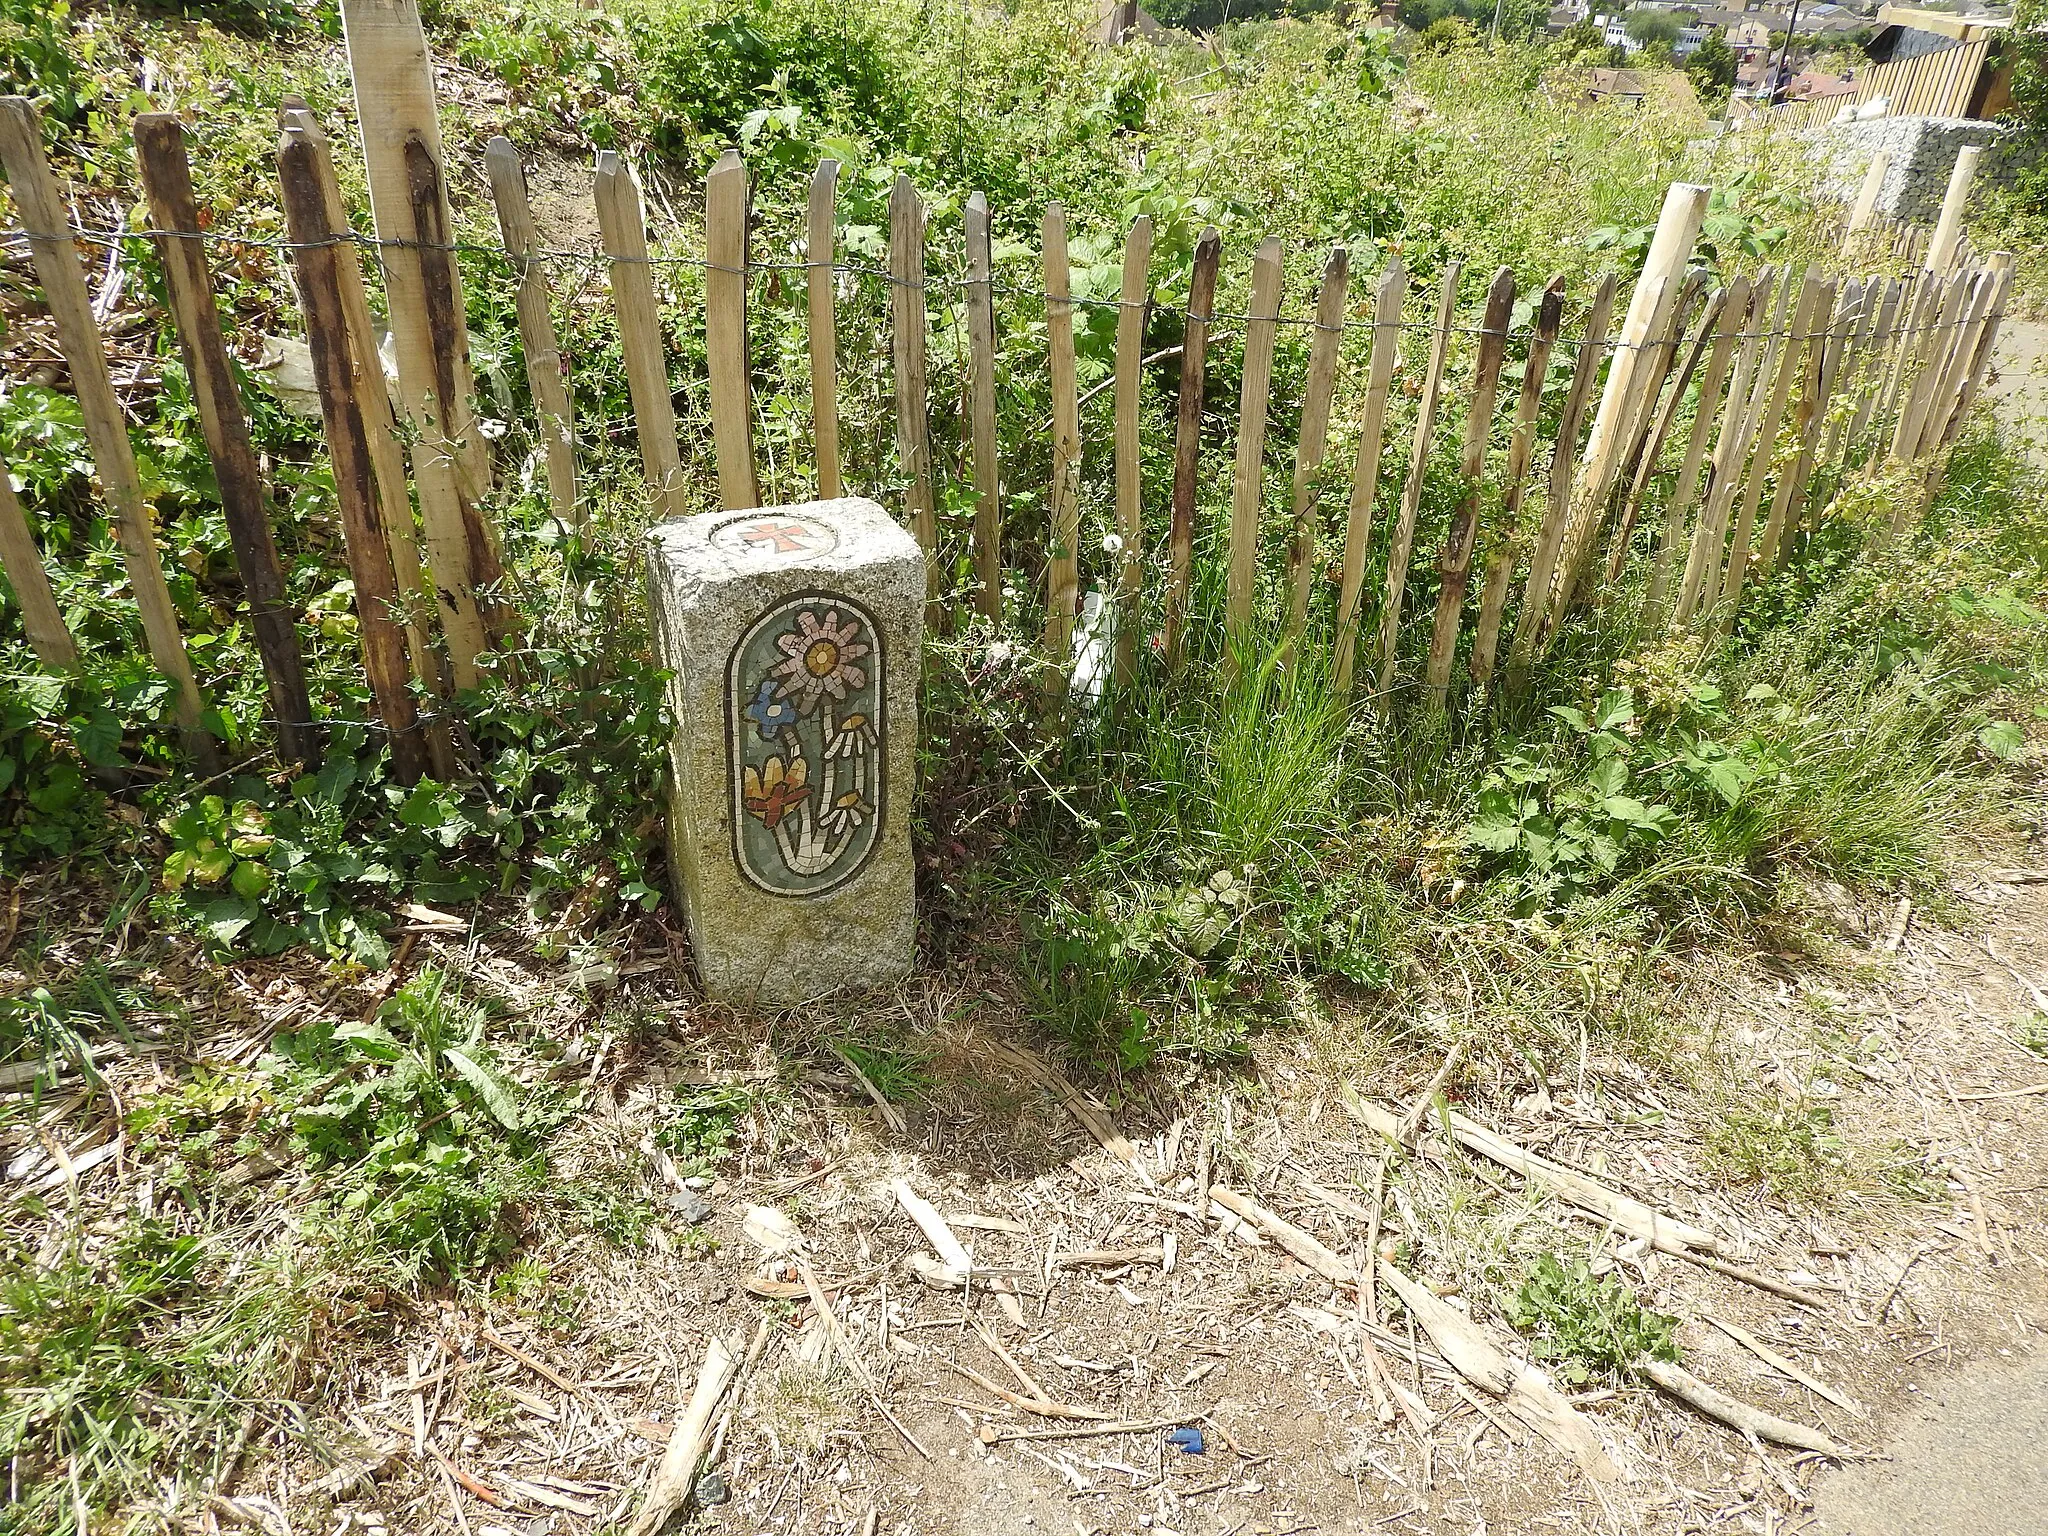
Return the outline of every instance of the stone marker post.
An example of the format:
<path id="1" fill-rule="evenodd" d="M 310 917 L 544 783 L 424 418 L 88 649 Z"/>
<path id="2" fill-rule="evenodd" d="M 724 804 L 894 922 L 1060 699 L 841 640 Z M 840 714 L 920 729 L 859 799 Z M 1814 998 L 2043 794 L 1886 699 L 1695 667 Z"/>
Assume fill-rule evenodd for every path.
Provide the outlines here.
<path id="1" fill-rule="evenodd" d="M 914 877 L 907 830 L 912 794 L 926 560 L 913 538 L 871 500 L 849 498 L 793 506 L 706 514 L 661 523 L 648 532 L 650 604 L 658 656 L 673 677 L 668 696 L 676 718 L 668 840 L 675 884 L 707 993 L 724 1002 L 780 1004 L 901 980 L 914 962 Z"/>

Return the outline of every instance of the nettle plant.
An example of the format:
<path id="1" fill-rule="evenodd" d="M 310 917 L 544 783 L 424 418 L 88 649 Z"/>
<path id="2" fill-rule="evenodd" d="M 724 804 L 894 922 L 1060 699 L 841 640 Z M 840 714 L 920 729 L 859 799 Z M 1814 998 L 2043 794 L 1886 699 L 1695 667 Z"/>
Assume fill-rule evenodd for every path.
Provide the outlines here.
<path id="1" fill-rule="evenodd" d="M 1734 721 L 1719 687 L 1705 683 L 1693 685 L 1662 729 L 1646 730 L 1631 689 L 1609 688 L 1592 711 L 1556 705 L 1548 713 L 1571 730 L 1563 740 L 1509 751 L 1485 778 L 1465 841 L 1487 856 L 1492 872 L 1517 887 L 1524 911 L 1560 906 L 1622 878 L 1682 828 L 1688 816 L 1707 820 L 1736 808 L 1761 777 L 1782 767 L 1773 749 L 1752 735 L 1733 732 Z M 1785 710 L 1768 684 L 1750 688 L 1744 702 L 1769 711 Z"/>

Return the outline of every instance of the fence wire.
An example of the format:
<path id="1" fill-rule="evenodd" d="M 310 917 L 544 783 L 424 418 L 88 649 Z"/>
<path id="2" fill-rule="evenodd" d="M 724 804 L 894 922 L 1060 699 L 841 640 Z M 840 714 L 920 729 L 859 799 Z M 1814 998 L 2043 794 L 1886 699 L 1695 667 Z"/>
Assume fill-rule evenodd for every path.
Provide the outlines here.
<path id="1" fill-rule="evenodd" d="M 242 235 L 215 230 L 181 230 L 157 228 L 90 230 L 74 226 L 67 231 L 72 240 L 114 249 L 135 241 L 179 239 L 284 252 L 353 246 L 378 258 L 384 250 L 430 251 L 490 261 L 516 276 L 534 262 L 576 266 L 629 265 L 728 273 L 745 277 L 758 272 L 815 272 L 866 278 L 927 293 L 968 295 L 974 289 L 1034 300 L 1047 309 L 1063 303 L 1073 309 L 1120 312 L 1128 308 L 1210 324 L 1270 324 L 1339 335 L 1374 332 L 1382 327 L 1376 320 L 1349 320 L 1325 327 L 1314 315 L 1260 315 L 1222 311 L 1200 314 L 1185 305 L 1068 295 L 1057 300 L 1040 289 L 993 279 L 975 280 L 928 274 L 913 282 L 886 268 L 853 261 L 748 261 L 740 267 L 684 255 L 614 256 L 606 252 L 542 246 L 523 258 L 498 245 L 476 242 L 436 242 L 383 238 L 353 230 L 307 241 Z M 1404 318 L 1389 324 L 1400 331 L 1472 337 L 1503 336 L 1512 342 L 1534 338 L 1534 326 L 1500 328 Z M 1727 333 L 1732 342 L 1815 339 L 1831 329 L 1799 330 L 1789 327 Z M 1676 334 L 1631 343 L 1611 334 L 1599 344 L 1609 351 L 1654 350 L 1682 345 Z M 1887 341 L 1960 327 L 1966 317 L 1945 324 L 1935 317 L 1920 325 L 1903 323 L 1881 333 Z M 0 229 L 0 248 L 48 238 L 16 225 Z M 1903 297 L 1918 282 L 1936 274 L 1909 269 L 1899 275 Z M 1582 350 L 1587 340 L 1557 338 L 1561 345 Z"/>

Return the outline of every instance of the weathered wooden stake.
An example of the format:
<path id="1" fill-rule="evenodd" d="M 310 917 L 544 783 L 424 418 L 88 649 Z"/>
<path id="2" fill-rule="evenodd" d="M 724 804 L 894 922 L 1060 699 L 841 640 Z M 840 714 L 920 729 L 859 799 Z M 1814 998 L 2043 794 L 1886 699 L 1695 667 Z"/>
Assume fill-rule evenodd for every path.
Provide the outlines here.
<path id="1" fill-rule="evenodd" d="M 843 495 L 839 432 L 836 350 L 836 305 L 834 263 L 836 225 L 836 185 L 840 162 L 823 159 L 811 178 L 808 189 L 806 267 L 812 417 L 820 499 L 833 500 Z"/>
<path id="2" fill-rule="evenodd" d="M 896 408 L 896 441 L 899 473 L 906 477 L 905 509 L 911 529 L 928 561 L 928 590 L 936 591 L 940 572 L 935 504 L 928 431 L 925 274 L 925 209 L 908 176 L 898 176 L 889 204 L 892 337 Z M 926 616 L 930 627 L 935 615 Z"/>
<path id="3" fill-rule="evenodd" d="M 971 473 L 976 502 L 974 552 L 978 610 L 990 620 L 1000 620 L 1002 609 L 1000 465 L 998 459 L 992 264 L 989 217 L 985 195 L 977 192 L 968 199 L 965 217 L 967 275 L 964 296 L 970 355 L 967 378 Z"/>
<path id="4" fill-rule="evenodd" d="M 1872 224 L 1876 206 L 1892 164 L 1890 152 L 1880 151 L 1873 155 L 1845 226 L 1841 254 L 1846 258 L 1853 257 L 1865 234 Z"/>
<path id="5" fill-rule="evenodd" d="M 173 113 L 145 113 L 134 119 L 133 132 L 137 161 L 157 235 L 155 241 L 180 346 L 216 478 L 232 548 L 248 600 L 251 628 L 265 671 L 280 760 L 317 768 L 321 758 L 319 733 L 313 717 L 296 626 L 269 520 L 270 506 L 225 345 L 193 191 L 182 123 Z"/>
<path id="6" fill-rule="evenodd" d="M 639 445 L 652 508 L 659 519 L 686 515 L 690 505 L 681 467 L 671 387 L 667 376 L 660 320 L 647 244 L 644 207 L 637 179 L 616 153 L 607 150 L 596 156 L 595 201 L 604 246 L 610 259 L 611 287 Z"/>
<path id="7" fill-rule="evenodd" d="M 1984 152 L 1981 146 L 1963 146 L 1958 152 L 1945 193 L 1943 204 L 1926 251 L 1924 269 L 1930 274 L 1945 275 L 1956 262 L 1958 242 L 1963 238 L 1963 217 L 1977 169 Z"/>
<path id="8" fill-rule="evenodd" d="M 476 423 L 462 286 L 452 250 L 452 229 L 432 71 L 417 0 L 343 0 L 341 9 L 398 369 L 401 402 L 414 430 L 413 473 L 427 535 L 427 553 L 436 587 L 475 597 L 486 634 L 499 639 L 509 633 L 515 616 L 501 594 L 475 591 L 504 579 L 497 535 L 477 504 L 489 486 L 489 455 Z M 466 688 L 475 682 L 476 656 L 462 627 L 451 627 L 447 636 L 456 682 Z"/>
<path id="9" fill-rule="evenodd" d="M 157 548 L 154 512 L 143 496 L 122 409 L 113 388 L 86 282 L 72 238 L 70 218 L 44 154 L 40 118 L 27 98 L 0 97 L 0 157 L 67 364 L 153 663 L 173 686 L 175 713 L 186 753 L 209 772 L 218 766 L 217 744 L 204 722 L 205 704 L 187 654 Z"/>
<path id="10" fill-rule="evenodd" d="M 1516 286 L 1512 268 L 1502 266 L 1488 289 L 1458 468 L 1467 488 L 1453 517 L 1437 562 L 1440 583 L 1425 676 L 1432 707 L 1440 710 L 1446 703 L 1462 615 L 1478 538 L 1486 457 Z"/>
<path id="11" fill-rule="evenodd" d="M 336 266 L 338 248 L 326 233 L 326 205 L 312 162 L 312 149 L 298 129 L 284 130 L 277 155 L 289 233 L 297 248 L 293 252 L 355 597 L 361 651 L 374 705 L 387 731 L 394 774 L 403 784 L 417 782 L 429 765 L 409 684 L 404 631 L 394 615 L 398 594 L 375 497 L 369 444 L 354 392 L 354 374 Z"/>
<path id="12" fill-rule="evenodd" d="M 1250 626 L 1256 591 L 1258 535 L 1264 483 L 1264 452 L 1282 276 L 1282 242 L 1276 237 L 1266 237 L 1255 251 L 1243 359 L 1238 430 L 1228 536 L 1228 579 L 1225 626 L 1233 643 Z"/>
<path id="13" fill-rule="evenodd" d="M 1709 296 L 1693 340 L 1637 456 L 1636 470 L 1625 498 L 1610 552 L 1604 592 L 1611 592 L 1624 570 L 1634 529 L 1649 483 L 1655 474 L 1672 427 L 1684 401 L 1690 381 L 1714 339 L 1715 330 L 1725 299 L 1725 290 L 1717 290 Z M 1660 558 L 1671 548 L 1668 537 L 1659 544 Z M 1667 508 L 1667 529 L 1671 509 Z"/>
<path id="14" fill-rule="evenodd" d="M 578 494 L 573 408 L 551 311 L 550 290 L 537 228 L 530 207 L 525 169 L 518 152 L 509 139 L 499 134 L 486 143 L 484 158 L 502 240 L 517 276 L 516 307 L 526 373 L 535 406 L 546 459 L 550 505 L 556 519 L 566 528 L 580 534 L 586 525 Z"/>
<path id="15" fill-rule="evenodd" d="M 1289 602 L 1287 632 L 1290 642 L 1299 637 L 1306 622 L 1308 602 L 1318 563 L 1318 499 L 1328 441 L 1331 411 L 1348 294 L 1349 260 L 1347 247 L 1335 245 L 1328 254 L 1320 285 L 1301 411 L 1301 421 L 1291 489 L 1292 536 L 1288 559 Z"/>
<path id="16" fill-rule="evenodd" d="M 435 709 L 424 730 L 432 770 L 438 779 L 451 782 L 459 771 L 450 719 L 439 717 L 458 687 L 452 665 L 434 640 L 433 621 L 437 614 L 444 634 L 459 628 L 470 637 L 471 654 L 480 654 L 487 643 L 474 594 L 434 587 L 431 597 L 409 490 L 402 443 L 364 280 L 361 257 L 349 235 L 350 225 L 326 133 L 309 109 L 295 97 L 285 99 L 279 126 L 295 129 L 309 149 L 308 164 L 322 194 L 328 238 L 335 241 L 335 269 L 349 341 L 353 396 L 364 423 L 382 526 L 403 610 L 408 652 L 414 680 Z M 436 563 L 436 568 L 459 569 L 467 559 L 466 539 Z"/>
<path id="17" fill-rule="evenodd" d="M 1597 287 L 1586 318 L 1571 385 L 1560 419 L 1547 478 L 1547 504 L 1533 552 L 1509 659 L 1510 673 L 1518 678 L 1527 672 L 1547 616 L 1549 594 L 1567 530 L 1579 435 L 1608 345 L 1608 332 L 1618 280 L 1609 272 Z"/>
<path id="18" fill-rule="evenodd" d="M 1206 356 L 1221 254 L 1220 236 L 1213 226 L 1204 229 L 1195 246 L 1191 271 L 1188 310 L 1181 351 L 1169 538 L 1169 569 L 1165 627 L 1165 644 L 1168 667 L 1177 672 L 1182 662 L 1192 564 L 1194 524 L 1199 480 L 1201 417 L 1206 378 Z"/>
<path id="19" fill-rule="evenodd" d="M 1461 264 L 1454 259 L 1445 266 L 1429 356 L 1421 386 L 1411 454 L 1398 519 L 1390 545 L 1378 646 L 1377 692 L 1384 697 L 1392 685 L 1403 608 L 1407 575 L 1436 423 L 1442 381 L 1449 352 Z"/>
<path id="20" fill-rule="evenodd" d="M 1401 309 L 1406 287 L 1406 272 L 1397 253 L 1388 257 L 1376 290 L 1374 324 L 1366 387 L 1355 453 L 1338 608 L 1332 685 L 1339 696 L 1349 700 L 1355 663 L 1364 572 L 1369 551 L 1381 465 L 1387 402 L 1400 347 Z"/>
<path id="21" fill-rule="evenodd" d="M 1114 453 L 1117 536 L 1121 545 L 1118 558 L 1115 675 L 1118 686 L 1128 686 L 1135 676 L 1136 644 L 1140 621 L 1140 590 L 1143 556 L 1142 486 L 1139 435 L 1144 337 L 1149 308 L 1149 267 L 1153 226 L 1149 216 L 1140 215 L 1133 223 L 1127 238 L 1122 269 L 1115 355 Z"/>
<path id="22" fill-rule="evenodd" d="M 1520 524 L 1549 359 L 1562 323 L 1564 277 L 1554 276 L 1544 291 L 1525 362 L 1504 475 L 1505 486 L 1500 537 L 1485 566 L 1485 579 L 1468 672 L 1474 682 L 1484 685 L 1493 675 L 1503 616 L 1516 561 L 1526 541 Z"/>
<path id="23" fill-rule="evenodd" d="M 1680 551 L 1686 547 L 1685 526 L 1699 487 L 1704 456 L 1723 403 L 1723 389 L 1739 336 L 1749 313 L 1751 289 L 1748 277 L 1735 275 L 1710 307 L 1707 323 L 1714 327 L 1713 344 L 1699 388 L 1693 421 L 1676 484 L 1668 501 L 1645 602 L 1645 623 L 1657 623 L 1668 617 L 1668 598 L 1672 572 Z"/>
<path id="24" fill-rule="evenodd" d="M 1069 262 L 1065 218 L 1060 204 L 1049 204 L 1042 220 L 1042 245 L 1052 413 L 1051 476 L 1048 495 L 1047 608 L 1044 636 L 1048 692 L 1058 693 L 1069 673 L 1078 593 L 1079 480 L 1081 452 Z"/>
<path id="25" fill-rule="evenodd" d="M 749 509 L 761 505 L 753 440 L 748 341 L 748 224 L 750 213 L 750 174 L 738 150 L 726 150 L 706 179 L 706 231 L 705 322 L 710 404 L 721 504 L 725 510 Z"/>

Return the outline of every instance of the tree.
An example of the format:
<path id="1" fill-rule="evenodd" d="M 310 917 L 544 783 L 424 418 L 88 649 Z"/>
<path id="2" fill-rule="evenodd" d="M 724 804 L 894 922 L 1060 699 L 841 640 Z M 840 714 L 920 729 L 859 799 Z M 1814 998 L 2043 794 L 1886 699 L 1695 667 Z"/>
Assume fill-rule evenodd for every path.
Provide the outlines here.
<path id="1" fill-rule="evenodd" d="M 1447 54 L 1474 46 L 1477 34 L 1471 22 L 1460 16 L 1451 15 L 1442 17 L 1433 22 L 1418 35 L 1416 46 L 1424 54 Z"/>
<path id="2" fill-rule="evenodd" d="M 1647 11 L 1638 9 L 1629 12 L 1626 22 L 1626 29 L 1630 38 L 1641 48 L 1661 43 L 1667 51 L 1677 43 L 1682 29 L 1681 23 L 1675 15 L 1662 11 Z"/>
<path id="3" fill-rule="evenodd" d="M 1591 64 L 1605 56 L 1606 46 L 1603 30 L 1589 18 L 1582 18 L 1560 34 L 1556 45 L 1560 61 L 1567 65 L 1582 65 Z"/>
<path id="4" fill-rule="evenodd" d="M 1719 110 L 1731 94 L 1737 75 L 1737 59 L 1719 31 L 1710 31 L 1686 64 L 1686 71 L 1702 104 L 1712 110 Z"/>

